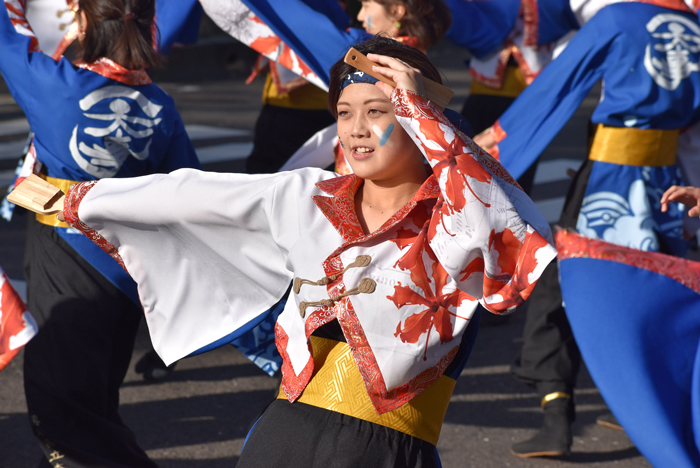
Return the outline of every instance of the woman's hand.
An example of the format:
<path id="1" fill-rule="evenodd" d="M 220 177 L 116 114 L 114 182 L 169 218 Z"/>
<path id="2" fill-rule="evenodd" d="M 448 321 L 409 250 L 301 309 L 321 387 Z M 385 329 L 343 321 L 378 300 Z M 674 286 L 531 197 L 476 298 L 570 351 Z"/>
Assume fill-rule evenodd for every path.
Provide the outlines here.
<path id="1" fill-rule="evenodd" d="M 391 57 L 375 54 L 368 54 L 366 58 L 380 65 L 373 66 L 374 71 L 392 80 L 397 84 L 397 88 L 412 91 L 420 95 L 424 94 L 423 78 L 420 70 L 411 67 L 403 62 Z M 390 98 L 395 88 L 383 82 L 377 82 L 376 86 Z"/>
<path id="2" fill-rule="evenodd" d="M 493 127 L 490 127 L 474 137 L 473 140 L 477 145 L 487 152 L 488 152 L 496 145 L 496 141 L 493 132 Z"/>
<path id="3" fill-rule="evenodd" d="M 693 208 L 688 211 L 690 217 L 700 216 L 700 188 L 687 186 L 686 187 L 672 186 L 664 193 L 661 199 L 661 212 L 667 212 L 669 202 L 678 202 Z"/>

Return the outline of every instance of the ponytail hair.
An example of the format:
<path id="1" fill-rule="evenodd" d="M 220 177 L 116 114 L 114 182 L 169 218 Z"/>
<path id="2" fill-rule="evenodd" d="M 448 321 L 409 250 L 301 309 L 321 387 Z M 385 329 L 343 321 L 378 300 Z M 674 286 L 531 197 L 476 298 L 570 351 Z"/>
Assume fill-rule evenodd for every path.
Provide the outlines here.
<path id="1" fill-rule="evenodd" d="M 83 62 L 90 63 L 105 57 L 130 70 L 144 69 L 158 66 L 162 60 L 156 49 L 158 34 L 154 21 L 155 17 L 155 0 L 79 0 L 79 7 L 78 14 L 84 13 L 87 21 L 82 47 L 81 58 Z"/>

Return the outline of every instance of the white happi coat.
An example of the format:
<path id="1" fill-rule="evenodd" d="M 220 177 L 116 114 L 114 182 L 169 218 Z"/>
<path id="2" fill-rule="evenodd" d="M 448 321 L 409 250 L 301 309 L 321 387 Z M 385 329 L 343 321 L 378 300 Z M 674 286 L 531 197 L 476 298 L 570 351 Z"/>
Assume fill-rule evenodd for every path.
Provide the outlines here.
<path id="1" fill-rule="evenodd" d="M 123 263 L 138 284 L 154 347 L 168 364 L 245 326 L 280 299 L 293 279 L 299 277 L 276 327 L 277 346 L 283 357 L 283 389 L 290 402 L 298 398 L 314 372 L 309 336 L 319 327 L 335 319 L 339 321 L 372 402 L 380 414 L 401 406 L 436 380 L 451 361 L 479 301 L 494 313 L 510 313 L 528 297 L 542 271 L 555 255 L 548 224 L 509 174 L 467 137 L 458 132 L 434 106 L 408 90 L 395 90 L 392 98 L 397 118 L 426 156 L 435 174 L 427 179 L 413 199 L 378 230 L 366 236 L 355 215 L 354 195 L 363 182 L 356 175 L 342 176 L 314 168 L 267 175 L 219 174 L 189 170 L 124 180 L 104 180 L 77 185 L 69 192 L 65 212 L 66 218 Z"/>

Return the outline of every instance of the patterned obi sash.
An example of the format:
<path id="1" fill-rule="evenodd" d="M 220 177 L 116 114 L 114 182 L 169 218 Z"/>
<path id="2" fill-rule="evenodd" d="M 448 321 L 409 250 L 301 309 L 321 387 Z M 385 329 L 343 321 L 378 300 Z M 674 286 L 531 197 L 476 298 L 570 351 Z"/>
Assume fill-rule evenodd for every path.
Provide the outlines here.
<path id="1" fill-rule="evenodd" d="M 55 186 L 61 189 L 66 194 L 71 186 L 80 182 L 75 181 L 50 177 L 40 173 L 38 176 Z M 41 223 L 52 227 L 71 228 L 68 224 L 60 221 L 56 218 L 56 214 L 44 215 L 40 214 L 36 214 L 36 220 Z"/>
<path id="2" fill-rule="evenodd" d="M 347 343 L 311 336 L 315 372 L 310 381 L 297 401 L 344 414 L 396 430 L 436 445 L 438 441 L 442 425 L 456 382 L 451 378 L 443 375 L 438 380 L 417 396 L 397 409 L 381 415 L 377 414 L 366 391 L 362 378 Z M 279 399 L 285 399 L 284 393 L 280 388 Z"/>
<path id="3" fill-rule="evenodd" d="M 675 163 L 679 131 L 678 129 L 670 130 L 611 127 L 599 124 L 595 134 L 588 159 L 602 162 L 632 166 L 652 166 L 656 167 L 669 166 Z"/>

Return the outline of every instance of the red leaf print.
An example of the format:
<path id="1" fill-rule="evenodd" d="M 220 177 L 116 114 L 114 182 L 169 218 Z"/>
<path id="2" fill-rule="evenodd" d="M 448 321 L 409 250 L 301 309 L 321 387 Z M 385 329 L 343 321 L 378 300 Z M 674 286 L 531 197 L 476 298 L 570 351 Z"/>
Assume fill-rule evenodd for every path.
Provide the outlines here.
<path id="1" fill-rule="evenodd" d="M 513 260 L 516 265 L 512 274 L 512 278 L 508 284 L 489 277 L 484 277 L 484 293 L 486 297 L 495 294 L 501 295 L 502 299 L 498 302 L 485 305 L 487 309 L 495 313 L 502 313 L 520 305 L 528 298 L 537 281 L 530 282 L 528 277 L 538 266 L 537 252 L 549 244 L 546 239 L 536 232 L 530 232 L 526 236 L 521 249 L 517 252 L 509 254 L 514 255 Z M 502 263 L 499 256 L 499 265 Z"/>
<path id="2" fill-rule="evenodd" d="M 479 273 L 484 271 L 485 265 L 484 259 L 481 257 L 477 257 L 469 263 L 465 269 L 459 273 L 463 275 L 460 279 L 460 281 L 464 281 L 468 279 L 473 273 Z"/>
<path id="3" fill-rule="evenodd" d="M 513 275 L 517 264 L 519 254 L 523 245 L 520 241 L 510 229 L 506 228 L 503 232 L 497 233 L 493 229 L 489 237 L 489 251 L 495 249 L 498 253 L 498 260 L 497 262 L 500 267 L 503 274 Z"/>
<path id="4" fill-rule="evenodd" d="M 467 176 L 471 177 L 482 183 L 491 183 L 492 175 L 472 156 L 464 151 L 465 143 L 456 136 L 443 155 L 438 155 L 439 161 L 433 169 L 437 177 L 447 168 L 447 180 L 445 189 L 455 211 L 460 212 L 466 205 L 465 189 L 467 189 L 485 206 L 490 208 L 490 204 L 478 198 L 468 181 Z M 428 135 L 441 133 L 437 121 L 421 123 L 422 130 Z M 436 127 L 433 129 L 424 129 L 423 127 L 428 125 Z"/>
<path id="5" fill-rule="evenodd" d="M 413 314 L 406 319 L 403 324 L 399 323 L 395 335 L 404 342 L 417 343 L 423 334 L 427 333 L 424 356 L 427 361 L 427 349 L 431 332 L 434 327 L 439 334 L 441 343 L 452 342 L 454 329 L 451 316 L 462 318 L 449 311 L 449 307 L 456 307 L 466 298 L 471 297 L 457 289 L 448 294 L 442 293 L 449 280 L 449 276 L 443 267 L 438 261 L 427 240 L 428 223 L 426 223 L 407 253 L 397 263 L 397 268 L 410 271 L 411 281 L 423 291 L 423 296 L 408 286 L 396 285 L 393 296 L 387 296 L 399 309 L 408 305 L 419 305 L 426 308 L 421 311 Z M 424 252 L 432 264 L 432 283 L 428 277 L 424 258 Z"/>
<path id="6" fill-rule="evenodd" d="M 249 47 L 258 52 L 264 55 L 268 55 L 273 54 L 276 52 L 279 45 L 282 42 L 280 38 L 275 36 L 269 36 L 265 37 L 260 37 L 256 39 L 251 43 Z"/>

